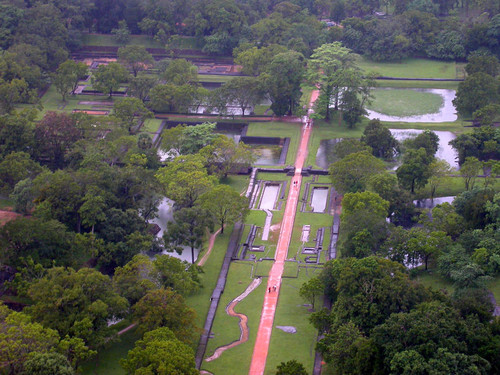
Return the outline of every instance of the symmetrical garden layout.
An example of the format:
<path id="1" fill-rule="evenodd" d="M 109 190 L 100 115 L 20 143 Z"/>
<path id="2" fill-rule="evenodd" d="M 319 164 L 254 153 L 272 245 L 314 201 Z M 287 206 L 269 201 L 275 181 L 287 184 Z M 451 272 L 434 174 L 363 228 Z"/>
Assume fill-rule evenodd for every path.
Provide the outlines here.
<path id="1" fill-rule="evenodd" d="M 247 193 L 250 199 L 251 214 L 243 227 L 237 229 L 238 246 L 229 249 L 232 259 L 225 288 L 232 290 L 233 283 L 237 283 L 239 292 L 233 296 L 222 295 L 208 343 L 204 361 L 199 364 L 203 373 L 224 373 L 224 369 L 232 368 L 232 373 L 263 374 L 273 370 L 280 361 L 298 358 L 312 369 L 316 331 L 308 324 L 307 315 L 311 306 L 307 304 L 298 296 L 298 290 L 303 282 L 319 272 L 322 263 L 334 256 L 338 232 L 339 209 L 335 206 L 341 201 L 325 176 L 310 175 L 310 171 L 303 168 L 308 152 L 308 145 L 312 129 L 311 122 L 307 119 L 303 122 L 294 168 L 254 170 Z M 230 365 L 234 358 L 238 358 L 238 366 Z M 332 217 L 335 213 L 335 225 Z"/>

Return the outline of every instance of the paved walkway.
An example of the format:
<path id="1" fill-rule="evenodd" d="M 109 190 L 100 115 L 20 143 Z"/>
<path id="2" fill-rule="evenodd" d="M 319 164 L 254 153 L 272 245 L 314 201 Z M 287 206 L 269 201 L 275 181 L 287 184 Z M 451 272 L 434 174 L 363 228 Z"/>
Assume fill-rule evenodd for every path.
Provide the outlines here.
<path id="1" fill-rule="evenodd" d="M 302 129 L 301 140 L 295 163 L 295 173 L 291 183 L 282 223 L 275 256 L 275 261 L 270 271 L 258 330 L 249 372 L 249 375 L 264 375 L 273 324 L 281 283 L 284 266 L 293 230 L 294 221 L 298 203 L 301 183 L 302 178 L 301 171 L 307 156 L 307 149 L 312 127 L 312 121 L 308 126 L 310 119 L 307 117 L 304 125 Z M 311 97 L 311 104 L 318 97 L 315 89 Z"/>

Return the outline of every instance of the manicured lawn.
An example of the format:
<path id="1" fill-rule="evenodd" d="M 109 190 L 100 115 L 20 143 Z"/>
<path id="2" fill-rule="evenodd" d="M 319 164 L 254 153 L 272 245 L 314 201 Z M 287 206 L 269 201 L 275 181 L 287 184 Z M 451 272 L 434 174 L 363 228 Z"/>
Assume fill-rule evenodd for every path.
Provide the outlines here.
<path id="1" fill-rule="evenodd" d="M 439 95 L 427 92 L 420 92 L 409 89 L 408 90 L 402 89 L 386 90 L 388 89 L 377 89 L 373 90 L 374 97 L 372 103 L 367 106 L 367 108 L 383 114 L 400 117 L 421 115 L 429 113 L 437 113 L 443 104 L 443 98 Z"/>
<path id="2" fill-rule="evenodd" d="M 82 365 L 82 375 L 122 375 L 126 374 L 125 370 L 120 365 L 120 359 L 125 358 L 129 350 L 130 350 L 134 347 L 135 341 L 141 338 L 139 334 L 135 330 L 131 330 L 120 336 L 120 341 L 112 343 L 109 347 L 99 351 L 99 355 L 92 360 Z"/>
<path id="3" fill-rule="evenodd" d="M 273 111 L 271 110 L 269 105 L 256 105 L 254 108 L 254 114 L 257 115 L 266 115 L 271 116 L 273 113 Z M 267 114 L 266 112 L 267 110 Z"/>
<path id="4" fill-rule="evenodd" d="M 262 123 L 250 123 L 248 128 L 247 135 L 250 136 L 278 137 L 282 138 L 289 137 L 291 138 L 286 160 L 286 165 L 293 165 L 295 160 L 300 137 L 301 124 L 299 123 L 264 122 Z"/>
<path id="5" fill-rule="evenodd" d="M 154 133 L 159 130 L 158 129 L 162 122 L 162 120 L 158 119 L 146 119 L 143 125 L 140 130 L 141 132 L 145 132 Z"/>
<path id="6" fill-rule="evenodd" d="M 375 72 L 380 76 L 404 78 L 444 78 L 455 79 L 457 76 L 457 70 L 454 62 L 447 62 L 415 58 L 403 60 L 402 62 L 376 62 L 363 58 L 359 59 L 359 66 L 367 72 Z"/>
<path id="7" fill-rule="evenodd" d="M 82 39 L 83 45 L 94 46 L 122 46 L 122 44 L 118 43 L 114 35 L 108 34 L 83 34 Z M 143 46 L 147 48 L 162 48 L 166 47 L 161 43 L 156 41 L 151 37 L 146 35 L 131 35 L 129 43 L 126 45 L 139 45 Z"/>
<path id="8" fill-rule="evenodd" d="M 184 49 L 199 49 L 197 42 L 195 37 L 183 36 L 175 36 L 175 38 L 172 38 L 171 42 L 167 44 L 167 48 Z"/>
<path id="9" fill-rule="evenodd" d="M 440 276 L 436 271 L 426 271 L 421 270 L 418 274 L 413 277 L 413 279 L 421 283 L 425 286 L 430 287 L 435 290 L 446 291 L 449 295 L 453 293 L 454 289 L 453 284 L 449 281 Z"/>
<path id="10" fill-rule="evenodd" d="M 317 330 L 310 324 L 309 319 L 311 312 L 303 304 L 308 303 L 299 296 L 299 292 L 301 285 L 310 278 L 319 274 L 320 269 L 307 268 L 301 268 L 299 274 L 299 278 L 286 278 L 282 279 L 282 284 L 277 308 L 274 323 L 266 366 L 265 374 L 275 374 L 276 368 L 281 362 L 285 362 L 294 359 L 303 364 L 308 372 L 311 373 L 313 367 Z M 275 327 L 278 326 L 292 326 L 296 328 L 297 332 L 295 334 L 287 333 Z M 321 303 L 318 298 L 318 300 L 316 303 L 318 308 Z"/>
<path id="11" fill-rule="evenodd" d="M 210 82 L 225 83 L 235 77 L 224 75 L 219 75 L 203 74 L 199 74 L 197 79 L 201 82 Z"/>
<path id="12" fill-rule="evenodd" d="M 230 186 L 240 193 L 242 193 L 246 192 L 248 186 L 249 180 L 249 175 L 228 175 L 228 177 L 224 178 L 223 177 L 220 181 L 221 184 L 226 184 Z"/>
<path id="13" fill-rule="evenodd" d="M 262 283 L 243 300 L 236 307 L 234 311 L 247 315 L 248 319 L 249 335 L 249 341 L 223 352 L 219 358 L 211 362 L 206 362 L 204 360 L 200 369 L 209 371 L 217 375 L 231 374 L 232 375 L 247 375 L 253 351 L 257 331 L 259 324 L 264 295 L 266 287 L 266 278 L 263 278 Z M 240 338 L 239 319 L 236 317 L 228 317 L 224 309 L 230 301 L 239 295 L 245 290 L 252 280 L 251 275 L 253 263 L 249 262 L 233 262 L 230 267 L 228 278 L 225 289 L 219 304 L 212 330 L 214 337 L 209 340 L 206 355 L 206 357 L 212 355 L 215 349 L 220 346 L 226 345 Z"/>

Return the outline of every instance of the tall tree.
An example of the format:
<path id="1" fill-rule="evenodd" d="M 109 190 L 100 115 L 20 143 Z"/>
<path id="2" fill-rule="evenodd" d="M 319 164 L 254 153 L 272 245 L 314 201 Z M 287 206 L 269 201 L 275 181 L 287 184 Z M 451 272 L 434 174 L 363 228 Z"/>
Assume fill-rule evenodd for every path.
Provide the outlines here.
<path id="1" fill-rule="evenodd" d="M 146 49 L 144 46 L 134 45 L 129 45 L 118 49 L 118 61 L 128 67 L 132 72 L 134 77 L 137 77 L 138 72 L 145 70 L 154 62 L 153 57 Z"/>
<path id="2" fill-rule="evenodd" d="M 112 97 L 113 91 L 118 90 L 121 84 L 127 81 L 129 75 L 126 69 L 120 64 L 116 62 L 112 62 L 107 65 L 99 65 L 98 69 L 94 74 L 92 78 L 92 83 L 95 89 L 105 94 L 108 93 L 110 98 Z"/>
<path id="3" fill-rule="evenodd" d="M 201 195 L 213 188 L 216 180 L 213 176 L 209 176 L 204 168 L 201 160 L 186 160 L 185 156 L 180 156 L 166 167 L 159 170 L 156 176 L 162 186 L 167 197 L 175 201 L 178 207 L 193 207 Z"/>
<path id="4" fill-rule="evenodd" d="M 300 87 L 305 72 L 304 63 L 304 58 L 302 54 L 294 51 L 280 53 L 273 57 L 266 70 L 266 73 L 260 76 L 264 86 L 272 103 L 271 108 L 277 116 L 290 115 L 297 111 L 301 94 Z"/>
<path id="5" fill-rule="evenodd" d="M 206 234 L 207 229 L 212 230 L 213 228 L 213 222 L 211 217 L 206 210 L 197 206 L 193 207 L 186 207 L 174 212 L 174 221 L 168 223 L 167 230 L 164 234 L 165 245 L 168 251 L 175 251 L 180 254 L 182 253 L 182 246 L 188 246 L 191 250 L 192 265 L 195 261 L 194 250 L 202 246 L 204 237 Z"/>
<path id="6" fill-rule="evenodd" d="M 53 170 L 64 167 L 65 162 L 65 156 L 71 146 L 82 137 L 82 132 L 77 126 L 73 118 L 67 114 L 49 111 L 40 122 L 36 124 L 35 135 L 37 159 L 43 163 L 47 164 Z"/>
<path id="7" fill-rule="evenodd" d="M 62 375 L 74 375 L 75 371 L 74 370 L 66 358 L 61 354 L 53 352 L 54 353 L 43 353 L 35 352 L 30 355 L 28 359 L 24 365 L 26 373 L 34 375 L 51 375 L 55 374 Z"/>
<path id="8" fill-rule="evenodd" d="M 226 98 L 228 105 L 236 105 L 242 110 L 242 116 L 244 116 L 247 109 L 252 109 L 264 98 L 264 92 L 258 79 L 253 77 L 236 77 L 225 83 L 219 90 L 223 91 L 223 96 Z"/>
<path id="9" fill-rule="evenodd" d="M 168 327 L 175 335 L 182 342 L 191 344 L 196 333 L 195 322 L 195 311 L 187 306 L 182 296 L 169 288 L 163 288 L 150 291 L 135 304 L 133 308 L 135 320 L 137 320 L 140 331 L 146 332 L 163 327 Z"/>
<path id="10" fill-rule="evenodd" d="M 482 163 L 478 159 L 474 157 L 467 157 L 462 165 L 460 169 L 460 173 L 463 178 L 465 186 L 465 190 L 473 190 L 477 176 L 480 171 L 482 167 Z"/>
<path id="11" fill-rule="evenodd" d="M 194 65 L 184 59 L 174 59 L 170 61 L 165 70 L 161 75 L 164 80 L 168 83 L 172 84 L 176 86 L 180 86 L 188 84 L 194 84 L 198 82 L 198 68 Z"/>
<path id="12" fill-rule="evenodd" d="M 323 108 L 317 108 L 324 116 L 326 120 L 330 120 L 330 107 L 332 102 L 334 102 L 335 109 L 339 109 L 339 101 L 341 96 L 341 92 L 347 89 L 356 89 L 353 87 L 347 87 L 349 77 L 361 78 L 361 73 L 356 64 L 356 55 L 349 49 L 342 46 L 340 42 L 335 42 L 330 44 L 325 44 L 315 50 L 311 56 L 308 66 L 308 80 L 312 83 L 320 86 L 320 98 L 319 102 Z"/>
<path id="13" fill-rule="evenodd" d="M 196 375 L 200 372 L 195 368 L 194 352 L 190 347 L 178 339 L 174 333 L 167 327 L 163 327 L 145 333 L 144 337 L 136 342 L 135 347 L 129 351 L 126 359 L 122 359 L 120 363 L 128 374 L 150 373 L 151 374 L 173 374 Z"/>
<path id="14" fill-rule="evenodd" d="M 82 62 L 76 62 L 73 60 L 67 60 L 60 64 L 56 71 L 52 76 L 52 80 L 56 89 L 61 95 L 64 102 L 68 94 L 73 93 L 76 89 L 79 81 L 87 75 L 88 69 L 87 65 Z"/>
<path id="15" fill-rule="evenodd" d="M 218 222 L 221 228 L 221 235 L 224 231 L 224 226 L 227 224 L 232 224 L 239 220 L 243 220 L 248 212 L 248 199 L 240 194 L 228 185 L 218 185 L 200 197 L 201 204 L 208 212 L 212 217 L 215 222 Z"/>
<path id="16" fill-rule="evenodd" d="M 56 346 L 59 339 L 57 331 L 45 327 L 38 323 L 32 321 L 31 317 L 23 313 L 12 311 L 2 304 L 0 304 L 0 359 L 0 369 L 10 374 L 14 374 L 23 373 L 24 367 L 30 354 L 35 352 L 42 353 L 47 353 Z"/>
<path id="17" fill-rule="evenodd" d="M 365 143 L 372 148 L 373 155 L 380 158 L 391 159 L 399 152 L 399 143 L 392 135 L 389 129 L 382 125 L 379 119 L 375 119 L 370 121 L 365 129 L 361 138 L 361 141 Z"/>
<path id="18" fill-rule="evenodd" d="M 87 345 L 94 347 L 98 347 L 106 342 L 106 338 L 109 334 L 108 320 L 112 318 L 119 318 L 126 313 L 128 306 L 127 301 L 110 288 L 110 278 L 91 268 L 83 268 L 76 272 L 70 268 L 55 267 L 48 270 L 46 276 L 33 283 L 28 290 L 28 294 L 33 301 L 33 305 L 30 306 L 29 310 L 34 319 L 40 322 L 45 326 L 56 330 L 63 336 L 67 335 L 79 337 L 84 340 Z"/>
<path id="19" fill-rule="evenodd" d="M 250 167 L 254 161 L 255 157 L 250 147 L 240 141 L 238 144 L 224 135 L 218 135 L 212 143 L 200 150 L 200 154 L 206 159 L 205 165 L 207 166 L 209 173 L 214 174 L 221 178 L 226 178 L 228 174 L 238 168 L 241 169 Z"/>
<path id="20" fill-rule="evenodd" d="M 365 189 L 367 181 L 373 175 L 382 172 L 385 167 L 383 162 L 366 151 L 354 153 L 348 155 L 344 158 L 332 164 L 329 169 L 329 174 L 336 189 L 343 194 L 349 192 L 361 191 Z"/>
<path id="21" fill-rule="evenodd" d="M 500 82 L 488 74 L 482 72 L 478 72 L 467 77 L 464 81 L 459 84 L 455 99 L 454 98 L 453 103 L 457 109 L 461 114 L 468 115 L 485 106 L 492 103 L 497 103 L 500 99 L 499 88 Z"/>
<path id="22" fill-rule="evenodd" d="M 429 164 L 432 162 L 433 158 L 429 156 L 424 148 L 417 149 L 419 150 L 411 149 L 407 150 L 403 157 L 403 163 L 396 171 L 399 183 L 402 186 L 413 194 L 416 189 L 424 187 L 427 183 L 430 176 Z"/>
<path id="23" fill-rule="evenodd" d="M 144 104 L 140 99 L 132 97 L 128 97 L 115 102 L 113 107 L 115 116 L 121 120 L 124 124 L 128 131 L 132 135 L 134 123 L 136 119 L 141 122 L 149 118 L 153 118 L 154 114 L 146 108 Z"/>

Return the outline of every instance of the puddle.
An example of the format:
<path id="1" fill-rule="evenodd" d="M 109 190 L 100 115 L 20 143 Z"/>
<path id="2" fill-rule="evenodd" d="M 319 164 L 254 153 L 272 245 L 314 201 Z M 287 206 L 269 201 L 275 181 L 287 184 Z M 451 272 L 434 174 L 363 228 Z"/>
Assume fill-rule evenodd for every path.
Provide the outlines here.
<path id="1" fill-rule="evenodd" d="M 282 147 L 277 145 L 273 146 L 257 144 L 248 144 L 256 157 L 256 160 L 254 164 L 259 165 L 274 165 L 279 164 L 281 154 L 282 150 Z"/>
<path id="2" fill-rule="evenodd" d="M 434 123 L 445 122 L 453 122 L 457 120 L 456 110 L 452 102 L 455 97 L 456 92 L 455 90 L 439 89 L 420 89 L 416 88 L 412 89 L 407 89 L 389 88 L 386 90 L 413 90 L 413 91 L 429 93 L 440 95 L 443 99 L 443 103 L 438 113 L 430 113 L 422 115 L 410 116 L 403 117 L 393 116 L 377 112 L 367 109 L 369 119 L 373 119 L 377 118 L 382 121 L 395 122 L 430 122 Z"/>
<path id="3" fill-rule="evenodd" d="M 262 209 L 274 210 L 275 203 L 278 197 L 279 191 L 280 186 L 276 184 L 267 184 L 264 189 L 261 200 L 259 208 Z"/>
<path id="4" fill-rule="evenodd" d="M 320 141 L 320 145 L 317 151 L 316 158 L 316 164 L 323 169 L 328 169 L 329 165 L 337 160 L 334 155 L 334 148 L 336 144 L 342 140 L 342 138 L 337 138 L 335 139 L 324 139 Z"/>
<path id="5" fill-rule="evenodd" d="M 160 203 L 158 213 L 158 217 L 147 222 L 151 223 L 156 224 L 160 227 L 160 231 L 158 232 L 157 237 L 161 239 L 165 230 L 167 229 L 167 224 L 169 221 L 173 221 L 173 201 L 165 197 Z M 169 255 L 173 257 L 178 258 L 189 263 L 192 261 L 191 255 L 191 251 L 190 247 L 184 246 L 181 254 L 174 252 L 168 252 L 164 251 L 161 253 Z M 199 253 L 199 249 L 195 249 L 195 261 L 197 258 Z"/>
<path id="6" fill-rule="evenodd" d="M 312 194 L 311 205 L 313 212 L 324 212 L 326 208 L 328 195 L 328 188 L 316 187 L 314 188 L 313 189 Z"/>
<path id="7" fill-rule="evenodd" d="M 421 208 L 431 209 L 440 204 L 445 203 L 450 203 L 450 204 L 454 201 L 455 197 L 456 196 L 448 196 L 446 197 L 438 197 L 431 200 L 432 199 L 427 199 L 417 200 L 413 201 L 416 207 Z"/>
<path id="8" fill-rule="evenodd" d="M 450 141 L 456 138 L 455 134 L 447 131 L 433 131 L 439 138 L 438 149 L 435 156 L 440 159 L 447 161 L 454 170 L 460 168 L 457 161 L 458 155 L 456 151 L 449 143 Z M 389 129 L 394 137 L 399 141 L 403 141 L 404 140 L 415 136 L 423 132 L 423 130 L 417 129 Z M 396 167 L 393 169 L 397 169 L 397 165 Z"/>

